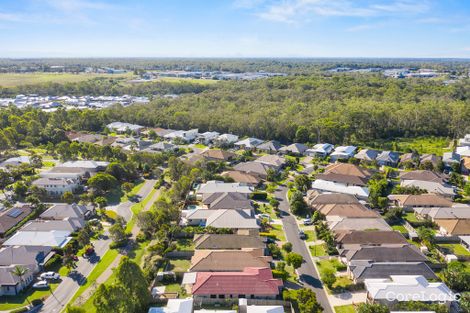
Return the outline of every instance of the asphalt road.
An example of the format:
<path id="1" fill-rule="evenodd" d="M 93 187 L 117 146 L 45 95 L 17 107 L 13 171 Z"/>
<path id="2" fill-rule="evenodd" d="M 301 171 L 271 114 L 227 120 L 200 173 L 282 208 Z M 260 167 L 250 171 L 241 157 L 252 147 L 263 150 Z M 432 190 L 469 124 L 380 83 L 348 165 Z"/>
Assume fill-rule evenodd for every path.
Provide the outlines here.
<path id="1" fill-rule="evenodd" d="M 79 288 L 86 280 L 86 278 L 91 272 L 102 256 L 108 251 L 111 241 L 105 233 L 100 239 L 95 241 L 94 244 L 96 256 L 91 260 L 80 257 L 76 267 L 77 274 L 71 277 L 62 277 L 62 281 L 55 290 L 52 295 L 48 297 L 44 303 L 44 305 L 39 312 L 52 313 L 57 313 L 62 311 Z M 127 201 L 117 206 L 118 214 L 122 215 L 128 222 L 132 216 L 131 207 L 134 203 Z M 156 180 L 147 180 L 137 194 L 141 197 L 142 200 L 151 192 Z"/>
<path id="2" fill-rule="evenodd" d="M 305 260 L 301 267 L 297 270 L 300 277 L 304 282 L 304 287 L 307 287 L 313 290 L 316 294 L 317 300 L 323 308 L 323 312 L 330 313 L 334 313 L 329 303 L 326 292 L 319 278 L 319 274 L 314 265 L 309 252 L 303 240 L 299 239 L 298 235 L 299 229 L 295 217 L 290 214 L 289 205 L 286 197 L 288 188 L 284 185 L 279 187 L 274 196 L 280 201 L 279 209 L 282 213 L 282 221 L 288 242 L 292 243 L 293 247 L 293 252 L 297 253 L 303 256 L 304 260 Z"/>

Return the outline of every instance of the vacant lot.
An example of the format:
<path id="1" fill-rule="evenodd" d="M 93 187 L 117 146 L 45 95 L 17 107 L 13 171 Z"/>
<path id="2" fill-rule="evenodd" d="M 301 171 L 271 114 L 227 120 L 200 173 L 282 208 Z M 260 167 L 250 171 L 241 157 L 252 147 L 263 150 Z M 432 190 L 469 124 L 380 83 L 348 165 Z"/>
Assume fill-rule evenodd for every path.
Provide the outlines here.
<path id="1" fill-rule="evenodd" d="M 66 73 L 23 73 L 25 74 L 17 73 L 0 73 L 0 87 L 12 87 L 24 85 L 29 85 L 49 82 L 60 83 L 71 83 L 84 81 L 99 77 L 118 78 L 127 78 L 131 79 L 134 75 L 132 73 L 120 74 L 101 74 L 89 73 L 91 74 L 83 73 L 78 74 Z"/>

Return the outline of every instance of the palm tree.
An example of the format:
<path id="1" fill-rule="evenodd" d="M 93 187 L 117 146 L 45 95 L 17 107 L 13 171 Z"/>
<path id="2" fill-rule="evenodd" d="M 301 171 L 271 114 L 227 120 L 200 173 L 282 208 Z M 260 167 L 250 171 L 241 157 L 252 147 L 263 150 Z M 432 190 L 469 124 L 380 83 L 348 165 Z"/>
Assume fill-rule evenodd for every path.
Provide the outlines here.
<path id="1" fill-rule="evenodd" d="M 17 265 L 13 268 L 12 273 L 13 275 L 17 276 L 20 280 L 20 285 L 22 285 L 24 276 L 29 272 L 29 269 L 25 267 L 20 265 Z M 26 300 L 27 300 L 29 304 L 31 304 L 29 300 L 27 293 L 26 296 Z"/>

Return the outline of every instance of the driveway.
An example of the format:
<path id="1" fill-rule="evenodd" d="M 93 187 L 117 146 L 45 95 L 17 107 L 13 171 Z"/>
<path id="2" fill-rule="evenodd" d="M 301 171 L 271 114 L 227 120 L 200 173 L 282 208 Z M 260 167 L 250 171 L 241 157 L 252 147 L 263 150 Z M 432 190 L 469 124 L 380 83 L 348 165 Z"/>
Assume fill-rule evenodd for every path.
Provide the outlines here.
<path id="1" fill-rule="evenodd" d="M 334 312 L 330 305 L 326 292 L 319 278 L 319 274 L 314 265 L 312 259 L 304 241 L 300 240 L 298 236 L 299 229 L 295 217 L 290 214 L 289 205 L 286 197 L 288 188 L 284 185 L 280 185 L 275 193 L 275 197 L 280 201 L 279 208 L 281 212 L 283 226 L 288 242 L 292 243 L 294 252 L 302 255 L 305 261 L 297 271 L 299 275 L 305 283 L 304 286 L 310 288 L 316 293 L 317 300 L 323 308 L 323 312 L 330 313 Z"/>
<path id="2" fill-rule="evenodd" d="M 39 312 L 52 313 L 62 311 L 79 288 L 86 280 L 86 278 L 91 272 L 104 254 L 108 251 L 111 242 L 106 233 L 101 238 L 93 242 L 95 248 L 96 256 L 93 260 L 90 260 L 80 257 L 76 267 L 77 274 L 72 277 L 63 277 L 61 282 L 52 295 L 48 297 L 44 303 L 44 305 Z M 115 207 L 119 208 L 118 214 L 122 215 L 127 221 L 131 219 L 132 215 L 130 208 L 134 203 L 127 201 Z M 154 180 L 147 180 L 137 194 L 144 199 L 151 192 L 156 181 Z"/>

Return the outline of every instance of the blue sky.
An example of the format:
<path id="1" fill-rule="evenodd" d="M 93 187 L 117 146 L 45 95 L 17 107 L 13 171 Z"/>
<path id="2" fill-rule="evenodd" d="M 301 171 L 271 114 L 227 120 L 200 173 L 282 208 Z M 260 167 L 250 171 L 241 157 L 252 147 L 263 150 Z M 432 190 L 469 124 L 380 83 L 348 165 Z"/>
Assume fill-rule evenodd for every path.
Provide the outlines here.
<path id="1" fill-rule="evenodd" d="M 436 57 L 459 57 L 470 58 L 470 1 L 466 0 L 143 0 L 96 0 L 0 0 L 0 57 Z"/>

